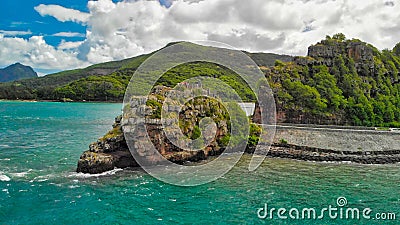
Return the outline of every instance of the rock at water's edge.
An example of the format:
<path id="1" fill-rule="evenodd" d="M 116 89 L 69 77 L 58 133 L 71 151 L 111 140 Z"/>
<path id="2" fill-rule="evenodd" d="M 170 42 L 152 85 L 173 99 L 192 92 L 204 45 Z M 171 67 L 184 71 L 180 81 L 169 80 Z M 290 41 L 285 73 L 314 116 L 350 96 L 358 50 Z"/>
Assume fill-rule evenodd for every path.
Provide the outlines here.
<path id="1" fill-rule="evenodd" d="M 90 145 L 89 150 L 84 152 L 81 156 L 78 162 L 77 171 L 79 173 L 85 173 L 96 174 L 101 173 L 112 170 L 115 168 L 137 167 L 138 165 L 132 156 L 126 143 L 121 127 L 121 118 L 117 117 L 113 126 L 113 130 L 112 130 L 102 138 L 96 142 Z"/>

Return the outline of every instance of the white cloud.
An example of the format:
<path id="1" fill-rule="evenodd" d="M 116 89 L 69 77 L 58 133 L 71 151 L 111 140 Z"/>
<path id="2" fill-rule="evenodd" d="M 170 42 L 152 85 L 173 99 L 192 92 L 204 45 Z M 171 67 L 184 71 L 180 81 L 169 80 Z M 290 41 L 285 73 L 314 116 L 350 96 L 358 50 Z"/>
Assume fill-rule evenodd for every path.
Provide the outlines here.
<path id="1" fill-rule="evenodd" d="M 73 42 L 67 42 L 69 41 L 62 40 L 60 44 L 58 45 L 57 49 L 60 50 L 74 49 L 76 51 L 83 43 L 83 41 Z"/>
<path id="2" fill-rule="evenodd" d="M 85 37 L 85 34 L 74 32 L 60 32 L 55 34 L 51 35 L 53 36 L 58 37 Z"/>
<path id="3" fill-rule="evenodd" d="M 183 40 L 211 40 L 224 42 L 238 48 L 250 51 L 258 51 L 283 53 L 295 55 L 305 55 L 308 46 L 317 42 L 326 36 L 339 32 L 344 32 L 350 38 L 359 38 L 372 43 L 379 48 L 391 48 L 399 41 L 398 36 L 400 25 L 399 4 L 368 0 L 349 1 L 345 0 L 318 0 L 314 1 L 296 0 L 272 0 L 268 1 L 262 0 L 243 1 L 239 0 L 178 0 L 172 1 L 172 6 L 167 9 L 156 1 L 129 1 L 114 3 L 110 0 L 90 1 L 88 4 L 91 16 L 88 21 L 90 34 L 83 45 L 80 56 L 93 63 L 114 59 L 120 59 L 152 51 L 157 49 L 172 41 Z"/>
<path id="4" fill-rule="evenodd" d="M 57 5 L 47 5 L 41 4 L 33 8 L 42 16 L 52 16 L 58 20 L 62 22 L 70 21 L 75 22 L 83 23 L 87 22 L 88 18 L 89 18 L 90 14 L 82 12 L 78 10 L 71 9 L 67 8 Z"/>
<path id="5" fill-rule="evenodd" d="M 10 27 L 18 27 L 23 25 L 27 25 L 28 23 L 27 22 L 17 21 L 13 21 L 12 23 L 11 21 Z"/>
<path id="6" fill-rule="evenodd" d="M 0 34 L 3 34 L 5 36 L 23 36 L 30 35 L 33 33 L 30 31 L 12 31 L 0 30 Z"/>
<path id="7" fill-rule="evenodd" d="M 20 44 L 14 47 L 27 59 L 39 61 L 40 55 L 48 59 L 47 68 L 54 65 L 58 68 L 63 68 L 62 57 L 66 57 L 65 67 L 71 68 L 75 65 L 81 65 L 121 59 L 153 51 L 160 48 L 173 41 L 186 40 L 211 40 L 224 42 L 238 48 L 250 51 L 258 51 L 283 53 L 295 55 L 305 55 L 308 46 L 317 42 L 327 35 L 342 32 L 349 38 L 358 38 L 371 43 L 381 49 L 386 48 L 392 48 L 400 39 L 400 4 L 394 1 L 356 0 L 256 0 L 249 1 L 237 0 L 171 0 L 171 8 L 160 5 L 158 1 L 136 0 L 127 0 L 122 2 L 114 3 L 110 0 L 88 1 L 89 14 L 57 5 L 40 5 L 34 8 L 43 16 L 50 15 L 63 22 L 70 21 L 87 25 L 86 39 L 82 42 L 71 42 L 63 41 L 56 49 L 43 42 L 41 46 L 32 40 L 16 39 L 12 41 Z M 30 52 L 38 52 L 28 57 L 22 53 L 25 45 L 30 46 Z M 55 35 L 69 37 L 81 34 L 63 32 Z M 55 63 L 51 56 L 55 57 L 59 61 Z M 42 59 L 43 66 L 47 63 Z M 0 43 L 1 48 L 6 44 Z"/>
<path id="8" fill-rule="evenodd" d="M 20 62 L 24 64 L 33 66 L 34 68 L 43 69 L 57 69 L 62 70 L 67 69 L 71 69 L 83 66 L 88 65 L 88 64 L 77 59 L 77 52 L 68 52 L 56 49 L 52 46 L 48 45 L 44 40 L 42 36 L 33 36 L 29 39 L 4 37 L 3 35 L 0 35 L 0 57 L 2 65 L 8 65 L 12 64 L 16 62 Z"/>

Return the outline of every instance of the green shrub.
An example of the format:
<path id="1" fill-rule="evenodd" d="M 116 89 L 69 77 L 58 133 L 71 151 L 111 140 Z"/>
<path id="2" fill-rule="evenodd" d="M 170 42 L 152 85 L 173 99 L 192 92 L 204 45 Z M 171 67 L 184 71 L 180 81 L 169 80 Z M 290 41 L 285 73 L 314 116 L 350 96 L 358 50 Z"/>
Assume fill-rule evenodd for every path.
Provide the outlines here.
<path id="1" fill-rule="evenodd" d="M 288 144 L 288 141 L 284 139 L 281 139 L 280 142 L 280 144 Z"/>

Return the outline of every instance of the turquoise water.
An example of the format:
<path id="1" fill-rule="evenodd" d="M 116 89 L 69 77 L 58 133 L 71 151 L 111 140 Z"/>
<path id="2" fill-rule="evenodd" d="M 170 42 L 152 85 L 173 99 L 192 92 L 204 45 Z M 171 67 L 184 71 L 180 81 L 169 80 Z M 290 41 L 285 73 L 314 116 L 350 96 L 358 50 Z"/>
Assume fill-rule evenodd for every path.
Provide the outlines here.
<path id="1" fill-rule="evenodd" d="M 400 165 L 384 165 L 380 166 L 305 162 L 280 159 L 267 159 L 260 168 L 253 172 L 248 171 L 249 156 L 245 156 L 233 170 L 217 181 L 199 187 L 178 187 L 162 183 L 141 171 L 119 170 L 96 176 L 75 173 L 76 163 L 82 151 L 87 149 L 89 144 L 105 133 L 110 127 L 115 116 L 120 114 L 121 104 L 0 102 L 0 224 L 359 224 L 400 224 Z M 274 219 L 259 219 L 256 211 L 267 203 L 269 207 L 282 208 L 296 208 L 313 207 L 319 210 L 330 205 L 335 206 L 337 197 L 347 197 L 348 207 L 371 208 L 373 218 L 376 212 L 392 212 L 397 214 L 397 221 L 328 219 L 316 220 L 280 220 L 275 214 Z"/>

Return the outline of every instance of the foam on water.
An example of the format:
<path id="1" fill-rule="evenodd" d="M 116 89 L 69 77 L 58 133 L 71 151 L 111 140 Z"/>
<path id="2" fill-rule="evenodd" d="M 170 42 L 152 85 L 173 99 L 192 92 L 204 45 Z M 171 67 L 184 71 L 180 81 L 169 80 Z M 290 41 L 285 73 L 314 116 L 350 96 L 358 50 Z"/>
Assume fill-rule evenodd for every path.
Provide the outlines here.
<path id="1" fill-rule="evenodd" d="M 81 186 L 77 185 L 71 185 L 67 187 L 71 189 L 79 188 Z"/>
<path id="2" fill-rule="evenodd" d="M 28 171 L 16 173 L 10 173 L 11 176 L 14 177 L 22 178 L 29 174 L 32 170 L 33 169 L 29 169 Z"/>
<path id="3" fill-rule="evenodd" d="M 6 182 L 11 181 L 11 178 L 3 174 L 3 172 L 0 172 L 0 181 Z"/>
<path id="4" fill-rule="evenodd" d="M 69 175 L 68 176 L 68 177 L 81 178 L 99 177 L 104 176 L 113 175 L 120 171 L 124 171 L 122 170 L 124 169 L 116 168 L 113 170 L 109 171 L 98 174 L 93 174 L 77 173 L 75 172 Z"/>

